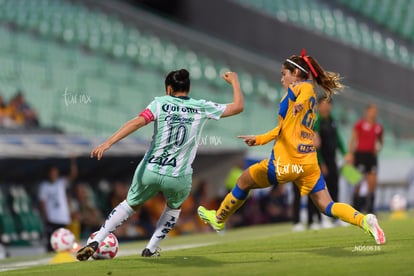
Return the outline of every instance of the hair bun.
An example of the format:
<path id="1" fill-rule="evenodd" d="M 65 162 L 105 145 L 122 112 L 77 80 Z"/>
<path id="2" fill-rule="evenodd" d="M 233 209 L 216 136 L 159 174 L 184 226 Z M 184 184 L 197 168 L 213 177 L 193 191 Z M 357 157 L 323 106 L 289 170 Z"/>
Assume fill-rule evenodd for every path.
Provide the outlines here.
<path id="1" fill-rule="evenodd" d="M 190 88 L 190 77 L 189 79 L 190 73 L 185 69 L 181 69 L 179 70 L 172 71 L 166 76 L 165 83 L 166 90 L 169 85 L 173 90 L 173 92 L 181 91 L 182 92 L 189 92 Z"/>
<path id="2" fill-rule="evenodd" d="M 181 69 L 178 71 L 177 78 L 177 79 L 181 81 L 185 81 L 185 80 L 189 79 L 189 72 L 185 69 Z"/>

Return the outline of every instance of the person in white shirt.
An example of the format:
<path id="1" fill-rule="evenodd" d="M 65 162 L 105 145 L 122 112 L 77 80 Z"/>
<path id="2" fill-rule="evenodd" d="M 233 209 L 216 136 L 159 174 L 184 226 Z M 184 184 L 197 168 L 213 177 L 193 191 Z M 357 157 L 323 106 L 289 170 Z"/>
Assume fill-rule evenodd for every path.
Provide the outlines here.
<path id="1" fill-rule="evenodd" d="M 59 169 L 56 165 L 52 165 L 47 168 L 47 179 L 40 183 L 38 194 L 40 209 L 44 223 L 44 228 L 47 241 L 47 251 L 53 251 L 53 250 L 50 244 L 50 236 L 57 228 L 66 227 L 71 223 L 71 219 L 68 201 L 66 193 L 66 190 L 69 185 L 78 175 L 78 170 L 75 158 L 71 158 L 71 162 L 69 175 L 61 178 Z"/>

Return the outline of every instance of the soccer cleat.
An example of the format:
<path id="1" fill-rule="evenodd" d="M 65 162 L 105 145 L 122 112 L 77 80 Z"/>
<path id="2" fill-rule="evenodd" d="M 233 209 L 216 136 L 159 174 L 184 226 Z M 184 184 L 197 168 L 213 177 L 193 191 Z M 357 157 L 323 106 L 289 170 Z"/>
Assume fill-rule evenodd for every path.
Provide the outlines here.
<path id="1" fill-rule="evenodd" d="M 383 244 L 387 241 L 386 240 L 384 232 L 380 227 L 377 220 L 376 216 L 372 214 L 369 214 L 364 217 L 362 225 L 364 230 L 370 234 L 375 240 L 377 244 Z"/>
<path id="2" fill-rule="evenodd" d="M 198 214 L 201 219 L 207 224 L 207 223 L 216 231 L 220 231 L 224 229 L 225 224 L 216 221 L 216 211 L 214 210 L 208 210 L 202 206 L 199 206 L 198 209 Z"/>
<path id="3" fill-rule="evenodd" d="M 312 230 L 317 231 L 321 229 L 321 224 L 317 223 L 313 223 L 309 225 L 309 230 Z"/>
<path id="4" fill-rule="evenodd" d="M 298 223 L 294 224 L 292 231 L 295 232 L 301 232 L 306 230 L 303 224 L 301 223 Z"/>
<path id="5" fill-rule="evenodd" d="M 141 256 L 144 257 L 158 257 L 160 256 L 160 252 L 161 250 L 162 249 L 158 248 L 153 252 L 150 251 L 150 249 L 146 248 L 142 251 Z"/>
<path id="6" fill-rule="evenodd" d="M 96 251 L 98 249 L 99 243 L 96 241 L 94 241 L 90 243 L 83 247 L 77 252 L 76 257 L 79 261 L 85 261 L 89 259 Z"/>

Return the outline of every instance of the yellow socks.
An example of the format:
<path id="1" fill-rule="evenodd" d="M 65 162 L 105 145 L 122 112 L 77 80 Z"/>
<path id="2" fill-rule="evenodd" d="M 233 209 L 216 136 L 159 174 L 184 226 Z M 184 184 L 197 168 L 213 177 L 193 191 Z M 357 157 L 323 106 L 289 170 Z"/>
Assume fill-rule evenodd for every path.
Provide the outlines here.
<path id="1" fill-rule="evenodd" d="M 228 193 L 226 197 L 225 197 L 216 213 L 216 216 L 217 222 L 222 223 L 226 221 L 231 214 L 232 214 L 242 206 L 246 199 L 248 194 L 248 191 L 244 191 L 239 188 L 237 184 L 236 184 L 232 191 L 233 192 Z"/>
<path id="2" fill-rule="evenodd" d="M 342 203 L 333 203 L 331 207 L 331 213 L 333 216 L 338 218 L 344 221 L 357 226 L 362 227 L 362 226 L 364 215 L 358 211 L 348 204 Z"/>

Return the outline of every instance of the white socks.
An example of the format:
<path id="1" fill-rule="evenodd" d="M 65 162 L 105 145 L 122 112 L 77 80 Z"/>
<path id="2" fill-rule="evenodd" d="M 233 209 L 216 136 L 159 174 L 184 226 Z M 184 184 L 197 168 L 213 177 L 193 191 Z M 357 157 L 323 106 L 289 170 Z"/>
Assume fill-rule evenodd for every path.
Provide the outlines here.
<path id="1" fill-rule="evenodd" d="M 125 222 L 134 212 L 134 211 L 128 204 L 125 200 L 112 210 L 112 211 L 108 216 L 106 220 L 96 235 L 93 239 L 93 241 L 97 241 L 99 244 L 112 232 Z M 172 209 L 166 206 L 162 214 L 157 223 L 155 231 L 146 247 L 152 252 L 155 252 L 161 240 L 163 240 L 175 225 L 178 219 L 181 209 Z"/>
<path id="2" fill-rule="evenodd" d="M 167 206 L 166 206 L 162 214 L 157 223 L 157 225 L 155 231 L 146 247 L 147 248 L 152 252 L 155 252 L 161 240 L 163 240 L 175 225 L 178 219 L 179 215 L 181 211 L 180 209 L 172 209 Z"/>
<path id="3" fill-rule="evenodd" d="M 93 239 L 93 241 L 97 241 L 99 244 L 112 232 L 126 221 L 134 212 L 134 210 L 130 207 L 126 201 L 127 200 L 123 200 L 118 206 L 114 208 L 108 216 L 106 220 L 96 235 Z"/>

